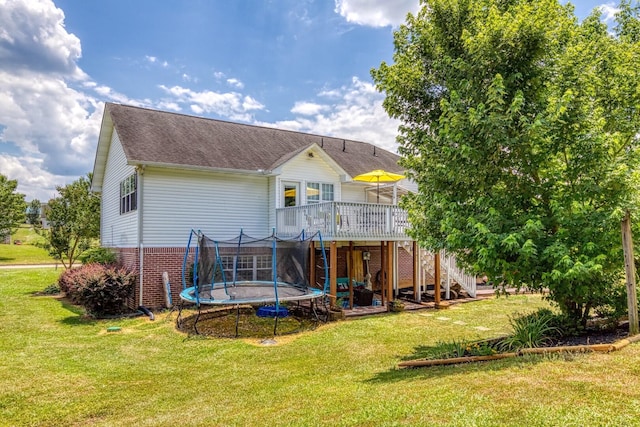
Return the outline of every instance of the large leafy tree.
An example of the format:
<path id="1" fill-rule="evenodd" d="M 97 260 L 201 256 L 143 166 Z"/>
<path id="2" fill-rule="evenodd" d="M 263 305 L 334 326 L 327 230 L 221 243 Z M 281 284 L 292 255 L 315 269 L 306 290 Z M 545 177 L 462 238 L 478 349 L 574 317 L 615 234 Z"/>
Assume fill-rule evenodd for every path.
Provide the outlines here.
<path id="1" fill-rule="evenodd" d="M 0 241 L 4 241 L 6 237 L 11 235 L 18 228 L 20 224 L 23 224 L 26 218 L 25 214 L 27 205 L 24 199 L 26 195 L 15 192 L 18 184 L 17 180 L 10 180 L 5 176 L 0 173 Z"/>
<path id="2" fill-rule="evenodd" d="M 59 196 L 49 201 L 46 213 L 49 226 L 48 230 L 42 231 L 46 241 L 45 245 L 53 257 L 60 260 L 66 269 L 70 268 L 84 250 L 90 247 L 93 239 L 99 237 L 100 223 L 100 196 L 90 191 L 91 173 L 87 178 L 83 177 L 63 187 L 57 187 Z"/>
<path id="3" fill-rule="evenodd" d="M 625 210 L 635 207 L 640 123 L 640 30 L 637 7 L 622 1 L 614 30 L 602 23 L 598 10 L 579 24 L 570 5 L 561 5 L 555 0 L 426 0 L 417 16 L 409 15 L 405 24 L 395 32 L 394 64 L 382 63 L 372 74 L 379 90 L 386 92 L 385 107 L 390 115 L 402 121 L 398 138 L 403 164 L 420 189 L 402 201 L 412 224 L 411 235 L 428 248 L 453 252 L 463 264 L 502 285 L 550 290 L 549 297 L 577 324 L 584 323 L 592 310 L 611 303 L 624 268 L 619 225 Z"/>

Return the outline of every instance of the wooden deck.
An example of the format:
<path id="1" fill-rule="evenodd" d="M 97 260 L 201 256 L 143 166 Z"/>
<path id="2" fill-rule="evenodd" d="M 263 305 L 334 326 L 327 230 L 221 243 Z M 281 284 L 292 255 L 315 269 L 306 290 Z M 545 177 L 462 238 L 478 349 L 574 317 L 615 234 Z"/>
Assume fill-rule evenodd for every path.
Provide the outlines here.
<path id="1" fill-rule="evenodd" d="M 388 311 L 387 306 L 377 305 L 370 306 L 356 306 L 352 309 L 344 309 L 345 317 L 348 318 L 386 313 Z M 495 297 L 495 290 L 490 286 L 478 287 L 477 296 L 474 298 L 470 297 L 447 300 L 442 299 L 442 302 L 449 305 L 476 301 Z M 434 301 L 423 302 L 419 303 L 403 300 L 405 306 L 404 310 L 408 311 L 428 309 L 436 309 L 436 305 Z M 515 291 L 511 289 L 512 293 Z"/>

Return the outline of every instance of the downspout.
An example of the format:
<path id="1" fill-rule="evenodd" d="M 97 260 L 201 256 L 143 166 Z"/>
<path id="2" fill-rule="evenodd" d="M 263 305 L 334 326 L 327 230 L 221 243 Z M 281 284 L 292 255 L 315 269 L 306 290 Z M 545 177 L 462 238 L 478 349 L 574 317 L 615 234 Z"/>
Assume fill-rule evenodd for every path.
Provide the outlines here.
<path id="1" fill-rule="evenodd" d="M 137 194 L 138 201 L 137 205 L 138 225 L 138 239 L 139 261 L 139 306 L 143 306 L 144 272 L 144 255 L 143 232 L 143 181 L 145 166 L 143 165 L 138 165 L 136 169 L 138 173 Z"/>

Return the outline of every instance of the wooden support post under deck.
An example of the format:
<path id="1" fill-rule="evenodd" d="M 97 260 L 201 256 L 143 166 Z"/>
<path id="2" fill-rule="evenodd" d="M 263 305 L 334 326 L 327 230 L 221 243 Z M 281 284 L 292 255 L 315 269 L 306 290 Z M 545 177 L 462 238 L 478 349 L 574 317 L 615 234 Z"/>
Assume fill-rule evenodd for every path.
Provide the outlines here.
<path id="1" fill-rule="evenodd" d="M 330 300 L 331 304 L 335 304 L 336 299 L 337 287 L 337 246 L 336 241 L 331 241 L 330 246 L 330 267 L 329 271 L 330 283 Z"/>
<path id="2" fill-rule="evenodd" d="M 440 274 L 440 256 L 438 250 L 434 254 L 434 270 L 435 268 L 434 277 L 434 292 L 435 304 L 437 308 L 440 304 L 440 283 L 441 279 Z"/>
<path id="3" fill-rule="evenodd" d="M 315 246 L 314 241 L 310 241 L 310 254 L 309 265 L 310 263 L 309 269 L 310 267 L 309 276 L 309 282 L 311 287 L 315 287 L 317 285 L 316 282 L 316 271 Z"/>
<path id="4" fill-rule="evenodd" d="M 386 287 L 386 282 L 385 278 L 386 274 L 386 242 L 381 241 L 381 261 L 380 274 L 379 281 L 380 279 L 381 305 L 385 305 L 386 301 L 386 297 L 385 293 Z"/>
<path id="5" fill-rule="evenodd" d="M 349 241 L 349 249 L 348 278 L 349 300 L 349 308 L 353 310 L 354 296 L 353 284 L 354 272 L 354 248 L 353 241 Z"/>
<path id="6" fill-rule="evenodd" d="M 412 276 L 413 283 L 414 301 L 420 301 L 419 290 L 420 285 L 419 280 L 419 267 L 420 269 L 419 260 L 420 256 L 417 241 L 413 241 L 412 245 L 413 255 L 413 278 Z"/>
<path id="7" fill-rule="evenodd" d="M 388 300 L 391 301 L 395 298 L 394 291 L 393 287 L 394 287 L 394 277 L 395 272 L 394 265 L 394 251 L 396 246 L 395 242 L 387 241 L 387 253 L 388 275 L 387 282 L 388 296 Z"/>
<path id="8" fill-rule="evenodd" d="M 627 296 L 628 309 L 629 331 L 630 335 L 635 335 L 639 333 L 638 308 L 636 288 L 636 276 L 632 236 L 630 217 L 629 211 L 627 211 L 621 225 L 622 231 L 622 239 L 625 264 Z"/>

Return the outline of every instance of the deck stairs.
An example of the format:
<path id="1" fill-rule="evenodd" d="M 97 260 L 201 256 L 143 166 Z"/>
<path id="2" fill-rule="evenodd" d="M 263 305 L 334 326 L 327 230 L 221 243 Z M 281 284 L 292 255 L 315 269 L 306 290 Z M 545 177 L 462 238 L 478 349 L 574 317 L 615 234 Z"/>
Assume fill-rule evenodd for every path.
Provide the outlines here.
<path id="1" fill-rule="evenodd" d="M 468 295 L 475 298 L 477 293 L 477 277 L 466 272 L 457 265 L 455 255 L 439 251 L 440 261 L 440 266 L 441 288 L 445 290 L 445 299 L 451 299 L 452 287 L 454 283 L 459 284 L 461 288 L 465 290 Z M 420 253 L 419 260 L 421 270 L 420 272 L 421 282 L 425 287 L 421 287 L 421 291 L 425 291 L 427 283 L 433 283 L 435 268 L 435 261 L 433 253 L 425 249 L 419 248 Z M 413 255 L 413 241 L 399 242 L 398 246 Z"/>

